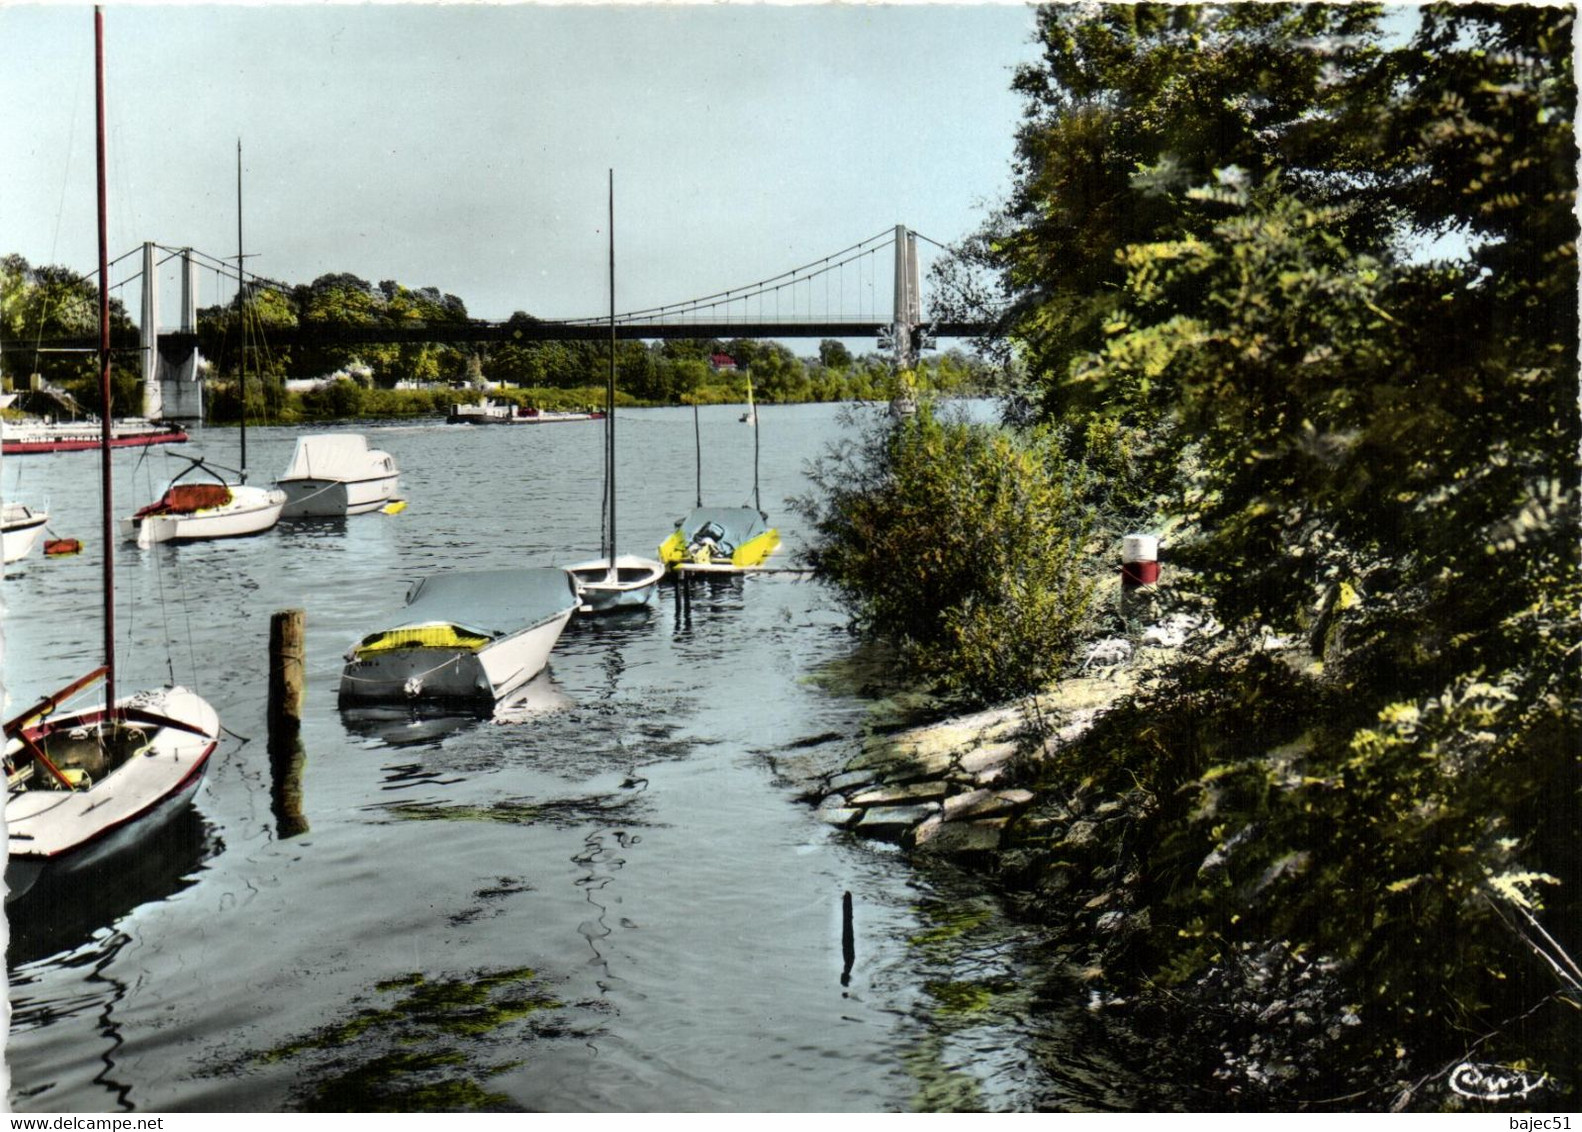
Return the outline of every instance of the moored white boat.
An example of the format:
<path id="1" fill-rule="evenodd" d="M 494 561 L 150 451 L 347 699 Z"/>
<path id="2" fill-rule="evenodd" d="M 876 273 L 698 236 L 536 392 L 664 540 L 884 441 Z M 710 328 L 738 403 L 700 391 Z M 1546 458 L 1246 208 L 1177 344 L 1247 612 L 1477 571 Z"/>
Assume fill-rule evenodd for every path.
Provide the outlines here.
<path id="1" fill-rule="evenodd" d="M 121 537 L 142 547 L 168 542 L 186 542 L 244 537 L 265 532 L 277 524 L 287 497 L 283 491 L 227 482 L 200 460 L 193 460 L 193 466 L 175 479 L 160 498 L 119 522 Z M 202 467 L 216 482 L 179 483 L 180 477 Z"/>
<path id="2" fill-rule="evenodd" d="M 0 559 L 7 565 L 20 560 L 30 554 L 42 535 L 49 518 L 47 512 L 33 509 L 22 503 L 11 501 L 0 506 Z"/>
<path id="3" fill-rule="evenodd" d="M 369 635 L 347 653 L 339 691 L 340 704 L 423 700 L 493 702 L 510 694 L 545 668 L 550 652 L 581 599 L 575 581 L 564 569 L 543 567 L 479 571 L 449 571 L 424 578 L 410 587 L 402 620 L 390 628 Z"/>
<path id="4" fill-rule="evenodd" d="M 563 567 L 575 579 L 582 599 L 581 612 L 599 613 L 639 608 L 648 605 L 665 573 L 665 565 L 655 560 L 629 554 L 616 556 L 613 561 L 607 557 Z"/>
<path id="5" fill-rule="evenodd" d="M 299 437 L 290 466 L 275 484 L 287 496 L 280 517 L 284 519 L 338 517 L 365 513 L 381 509 L 397 495 L 400 472 L 391 454 L 370 448 L 362 434 L 330 434 Z"/>

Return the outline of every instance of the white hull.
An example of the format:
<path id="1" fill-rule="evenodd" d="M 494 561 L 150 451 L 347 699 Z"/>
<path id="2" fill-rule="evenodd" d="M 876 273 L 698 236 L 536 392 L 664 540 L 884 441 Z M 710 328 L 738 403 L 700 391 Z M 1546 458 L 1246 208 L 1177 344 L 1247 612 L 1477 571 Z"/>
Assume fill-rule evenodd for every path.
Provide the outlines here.
<path id="1" fill-rule="evenodd" d="M 240 485 L 231 485 L 232 500 L 223 506 L 189 513 L 122 518 L 119 523 L 122 538 L 143 547 L 166 542 L 184 542 L 242 537 L 262 533 L 274 527 L 279 521 L 286 497 L 283 491 Z"/>
<path id="2" fill-rule="evenodd" d="M 409 647 L 371 653 L 361 657 L 350 655 L 343 671 L 339 694 L 341 703 L 408 701 L 417 699 L 491 701 L 506 697 L 544 669 L 551 651 L 573 612 L 567 609 L 544 622 L 494 640 L 477 649 L 457 647 Z"/>
<path id="3" fill-rule="evenodd" d="M 368 448 L 365 436 L 353 433 L 327 433 L 299 437 L 290 466 L 274 485 L 287 495 L 281 518 L 335 518 L 376 511 L 394 498 L 398 490 L 399 470 L 393 457 L 385 451 Z"/>
<path id="4" fill-rule="evenodd" d="M 582 612 L 602 613 L 642 607 L 649 604 L 667 569 L 661 562 L 634 555 L 621 555 L 616 558 L 613 571 L 609 559 L 603 558 L 563 567 L 575 579 L 583 602 Z"/>
<path id="5" fill-rule="evenodd" d="M 393 499 L 398 489 L 398 475 L 389 475 L 372 479 L 355 481 L 308 479 L 284 479 L 277 481 L 277 486 L 287 497 L 281 512 L 281 519 L 330 518 L 362 514 L 378 510 Z"/>
<path id="6" fill-rule="evenodd" d="M 0 511 L 0 557 L 4 564 L 10 564 L 26 557 L 38 543 L 49 517 L 47 513 L 33 510 L 20 503 L 6 503 Z"/>
<path id="7" fill-rule="evenodd" d="M 21 881 L 40 867 L 104 844 L 113 835 L 160 811 L 165 804 L 191 798 L 200 783 L 219 736 L 219 720 L 212 706 L 194 693 L 178 686 L 139 694 L 118 700 L 118 709 L 132 709 L 151 718 L 123 720 L 123 740 L 128 723 L 145 729 L 125 761 L 106 770 L 94 765 L 96 735 L 101 731 L 103 708 L 45 720 L 24 732 L 45 747 L 62 771 L 85 768 L 92 785 L 76 790 L 63 789 L 44 766 L 34 764 L 23 783 L 9 790 L 4 813 L 8 836 L 8 880 Z M 185 726 L 160 725 L 158 716 Z"/>

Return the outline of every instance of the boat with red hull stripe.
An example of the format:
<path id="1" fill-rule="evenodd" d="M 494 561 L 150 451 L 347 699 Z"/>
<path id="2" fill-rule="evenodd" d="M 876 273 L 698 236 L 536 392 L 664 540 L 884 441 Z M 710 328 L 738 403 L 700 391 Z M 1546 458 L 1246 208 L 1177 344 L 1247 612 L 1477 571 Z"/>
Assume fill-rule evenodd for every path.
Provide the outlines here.
<path id="1" fill-rule="evenodd" d="M 70 423 L 52 422 L 21 423 L 6 421 L 0 431 L 0 450 L 5 455 L 15 455 L 98 450 L 102 443 L 100 423 L 91 420 Z M 161 444 L 185 443 L 188 439 L 188 433 L 179 425 L 137 420 L 125 420 L 112 425 L 110 447 L 137 447 Z"/>

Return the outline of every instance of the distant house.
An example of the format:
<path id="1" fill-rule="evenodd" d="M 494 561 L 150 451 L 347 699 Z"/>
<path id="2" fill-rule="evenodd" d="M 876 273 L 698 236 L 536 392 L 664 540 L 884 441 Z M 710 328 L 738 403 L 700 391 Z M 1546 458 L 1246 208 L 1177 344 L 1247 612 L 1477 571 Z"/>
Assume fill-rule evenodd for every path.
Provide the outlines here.
<path id="1" fill-rule="evenodd" d="M 710 354 L 710 365 L 712 370 L 716 372 L 734 371 L 738 368 L 737 363 L 731 355 L 722 352 Z"/>

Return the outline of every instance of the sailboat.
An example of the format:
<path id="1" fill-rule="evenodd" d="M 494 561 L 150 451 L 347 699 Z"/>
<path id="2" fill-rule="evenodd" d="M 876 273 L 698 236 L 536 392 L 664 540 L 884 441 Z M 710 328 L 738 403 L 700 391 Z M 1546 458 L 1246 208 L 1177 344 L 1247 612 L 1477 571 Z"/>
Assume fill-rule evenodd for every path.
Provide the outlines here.
<path id="1" fill-rule="evenodd" d="M 240 361 L 241 414 L 240 431 L 240 470 L 209 464 L 202 458 L 183 456 L 190 465 L 175 477 L 161 497 L 120 521 L 122 536 L 142 548 L 165 542 L 185 542 L 240 537 L 262 533 L 277 525 L 288 495 L 282 490 L 247 485 L 246 407 L 246 290 L 242 251 L 241 144 L 237 145 L 238 244 L 238 308 L 243 328 Z M 181 484 L 182 478 L 201 472 L 209 478 L 203 482 Z M 228 482 L 216 469 L 235 472 L 240 482 Z"/>
<path id="2" fill-rule="evenodd" d="M 778 530 L 769 526 L 760 505 L 757 468 L 758 426 L 757 415 L 753 410 L 751 418 L 754 434 L 754 474 L 753 505 L 736 507 L 703 507 L 701 490 L 701 439 L 697 439 L 698 491 L 694 509 L 678 523 L 675 530 L 659 547 L 660 558 L 667 568 L 699 572 L 734 573 L 758 568 L 780 545 Z M 698 432 L 697 408 L 694 404 L 695 438 Z M 752 395 L 749 377 L 749 404 Z"/>
<path id="3" fill-rule="evenodd" d="M 575 580 L 583 600 L 582 611 L 598 613 L 640 607 L 648 604 L 665 573 L 665 567 L 661 562 L 639 556 L 617 554 L 616 523 L 616 482 L 615 411 L 616 361 L 613 213 L 613 169 L 610 174 L 609 241 L 610 311 L 609 367 L 606 386 L 604 465 L 603 529 L 601 533 L 601 558 L 565 567 Z"/>
<path id="4" fill-rule="evenodd" d="M 155 825 L 187 804 L 197 790 L 220 736 L 217 712 L 196 693 L 174 685 L 117 698 L 114 634 L 114 560 L 112 534 L 112 433 L 105 169 L 102 9 L 95 7 L 99 260 L 100 383 L 104 406 L 101 435 L 103 567 L 103 664 L 3 723 L 7 793 L 4 815 L 8 838 L 7 901 L 21 895 L 49 865 L 88 864 L 140 841 Z M 105 703 L 85 710 L 58 712 L 66 701 L 103 679 Z"/>

